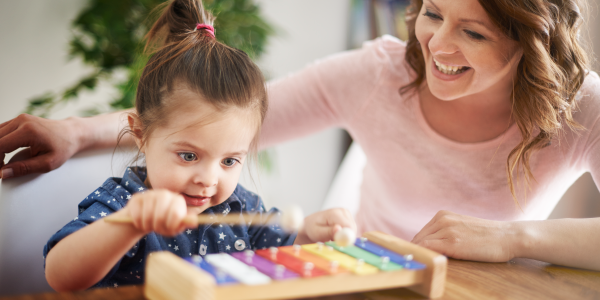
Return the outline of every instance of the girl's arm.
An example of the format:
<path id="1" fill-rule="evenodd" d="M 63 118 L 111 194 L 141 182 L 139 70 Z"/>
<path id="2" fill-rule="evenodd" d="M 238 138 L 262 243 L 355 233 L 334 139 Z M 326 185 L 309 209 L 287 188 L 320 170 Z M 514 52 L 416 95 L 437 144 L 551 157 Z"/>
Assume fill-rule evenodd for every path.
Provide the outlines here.
<path id="1" fill-rule="evenodd" d="M 132 224 L 120 224 L 108 223 L 101 219 L 90 224 L 64 238 L 51 249 L 46 257 L 46 278 L 51 287 L 57 291 L 64 291 L 81 290 L 91 287 L 105 277 L 115 265 L 142 237 L 151 232 L 167 236 L 174 236 L 186 229 L 197 226 L 194 217 L 188 214 L 185 200 L 181 195 L 165 190 L 149 190 L 143 193 L 134 194 L 124 208 L 114 213 L 132 218 Z"/>
<path id="2" fill-rule="evenodd" d="M 88 118 L 71 117 L 63 120 L 51 120 L 23 114 L 0 125 L 0 177 L 4 179 L 35 173 L 48 172 L 59 167 L 74 154 L 82 150 L 116 146 L 117 136 L 121 129 L 127 126 L 126 111 L 112 113 Z M 16 150 L 21 147 L 30 147 L 33 156 L 27 160 L 12 162 L 4 165 L 4 155 Z M 126 134 L 121 143 L 125 145 L 133 145 L 133 140 Z"/>
<path id="3" fill-rule="evenodd" d="M 533 221 L 515 221 L 511 222 L 486 220 L 445 211 L 440 211 L 414 238 L 412 242 L 453 258 L 459 259 L 490 262 L 504 262 L 517 257 L 534 259 L 560 265 L 596 270 L 600 270 L 600 258 L 597 253 L 600 248 L 600 218 L 582 219 L 564 219 Z"/>
<path id="4" fill-rule="evenodd" d="M 77 231 L 63 239 L 51 249 L 46 258 L 46 278 L 50 286 L 57 291 L 84 290 L 99 282 L 115 265 L 146 233 L 128 224 L 122 224 L 110 223 L 99 220 Z M 126 210 L 120 210 L 114 214 L 127 214 Z"/>

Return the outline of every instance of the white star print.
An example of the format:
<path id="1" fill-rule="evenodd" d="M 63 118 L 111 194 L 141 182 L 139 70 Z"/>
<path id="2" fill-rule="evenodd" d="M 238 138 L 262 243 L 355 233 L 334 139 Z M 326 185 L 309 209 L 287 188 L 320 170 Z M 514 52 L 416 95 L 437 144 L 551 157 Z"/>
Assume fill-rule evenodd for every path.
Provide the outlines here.
<path id="1" fill-rule="evenodd" d="M 111 201 L 112 200 L 108 200 L 107 203 L 110 203 Z"/>
<path id="2" fill-rule="evenodd" d="M 131 195 L 127 195 L 127 197 L 125 198 L 130 199 L 131 197 Z"/>
<path id="3" fill-rule="evenodd" d="M 95 219 L 95 217 L 93 216 L 90 217 L 93 219 Z"/>
<path id="4" fill-rule="evenodd" d="M 281 238 L 277 238 L 277 242 L 280 243 L 281 242 Z"/>
<path id="5" fill-rule="evenodd" d="M 168 244 L 168 247 L 171 247 L 171 244 Z"/>
<path id="6" fill-rule="evenodd" d="M 116 186 L 116 189 L 121 188 L 121 186 Z"/>
<path id="7" fill-rule="evenodd" d="M 139 191 L 143 191 L 145 189 L 143 187 L 139 187 L 138 189 Z"/>
<path id="8" fill-rule="evenodd" d="M 224 240 L 224 239 L 226 235 L 225 234 L 221 232 L 219 235 L 219 238 L 223 240 Z"/>
<path id="9" fill-rule="evenodd" d="M 175 251 L 179 250 L 179 248 L 176 244 L 174 248 Z"/>
<path id="10" fill-rule="evenodd" d="M 223 225 L 221 224 L 219 224 L 219 227 L 223 227 Z"/>
<path id="11" fill-rule="evenodd" d="M 107 214 L 107 213 L 102 211 L 100 214 L 101 217 L 105 217 Z"/>
<path id="12" fill-rule="evenodd" d="M 75 217 L 74 220 L 78 220 L 78 217 Z"/>
<path id="13" fill-rule="evenodd" d="M 95 191 L 95 194 L 98 195 L 101 193 L 99 191 Z"/>
<path id="14" fill-rule="evenodd" d="M 127 187 L 129 183 L 128 182 L 127 180 L 125 184 Z"/>
<path id="15" fill-rule="evenodd" d="M 226 248 L 227 252 L 228 251 L 231 249 L 230 245 L 227 245 Z"/>
<path id="16" fill-rule="evenodd" d="M 186 232 L 188 235 L 192 233 L 192 230 L 190 229 L 189 228 Z"/>

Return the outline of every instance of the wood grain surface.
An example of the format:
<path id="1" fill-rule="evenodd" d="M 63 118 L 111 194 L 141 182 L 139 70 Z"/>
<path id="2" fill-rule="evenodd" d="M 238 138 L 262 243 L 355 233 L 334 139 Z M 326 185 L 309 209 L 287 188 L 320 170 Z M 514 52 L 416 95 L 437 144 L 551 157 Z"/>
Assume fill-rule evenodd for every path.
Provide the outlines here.
<path id="1" fill-rule="evenodd" d="M 445 292 L 441 299 L 479 299 L 600 299 L 600 272 L 557 266 L 542 262 L 528 259 L 515 259 L 505 263 L 487 263 L 464 261 L 449 259 L 448 264 Z M 66 293 L 50 293 L 31 295 L 25 295 L 0 298 L 4 300 L 106 300 L 110 299 L 133 300 L 143 300 L 143 286 L 130 286 L 117 288 L 97 289 L 82 292 Z M 405 288 L 357 294 L 350 294 L 316 298 L 310 300 L 364 300 L 427 299 Z"/>

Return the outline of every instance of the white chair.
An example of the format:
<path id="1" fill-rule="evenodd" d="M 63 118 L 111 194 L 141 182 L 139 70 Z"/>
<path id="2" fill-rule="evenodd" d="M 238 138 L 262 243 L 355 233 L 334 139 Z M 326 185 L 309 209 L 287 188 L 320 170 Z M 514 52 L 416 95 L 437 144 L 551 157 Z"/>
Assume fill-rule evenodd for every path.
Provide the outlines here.
<path id="1" fill-rule="evenodd" d="M 366 156 L 358 143 L 353 142 L 346 154 L 336 174 L 323 204 L 322 209 L 327 209 L 337 207 L 347 208 L 355 217 L 359 207 L 360 197 L 360 189 L 363 177 L 363 170 L 367 161 Z"/>
<path id="2" fill-rule="evenodd" d="M 10 295 L 45 292 L 52 290 L 45 280 L 42 251 L 45 244 L 50 237 L 78 214 L 77 205 L 107 179 L 112 176 L 121 177 L 128 160 L 132 158 L 132 152 L 118 152 L 113 156 L 113 149 L 80 152 L 55 171 L 45 174 L 32 175 L 8 180 L 0 180 L 0 297 Z"/>

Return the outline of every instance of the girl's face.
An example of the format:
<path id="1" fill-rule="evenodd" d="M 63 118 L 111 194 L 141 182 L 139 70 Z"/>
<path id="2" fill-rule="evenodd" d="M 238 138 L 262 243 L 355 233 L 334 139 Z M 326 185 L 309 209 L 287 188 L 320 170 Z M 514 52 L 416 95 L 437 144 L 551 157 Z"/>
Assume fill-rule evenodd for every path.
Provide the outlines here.
<path id="1" fill-rule="evenodd" d="M 452 100 L 484 92 L 489 93 L 509 93 L 512 89 L 512 80 L 516 73 L 516 69 L 522 54 L 521 49 L 517 42 L 506 37 L 491 21 L 483 8 L 477 0 L 425 0 L 416 21 L 416 36 L 421 46 L 426 65 L 426 78 L 429 89 L 433 95 L 442 100 Z"/>
<path id="2" fill-rule="evenodd" d="M 250 109 L 233 108 L 223 111 L 217 110 L 214 106 L 203 101 L 198 101 L 199 94 L 179 86 L 168 99 L 179 106 L 170 115 L 166 126 L 160 126 L 154 130 L 141 150 L 145 155 L 149 183 L 153 189 L 165 189 L 181 194 L 187 202 L 188 210 L 199 214 L 207 208 L 221 203 L 231 196 L 238 182 L 242 167 L 257 129 L 257 114 Z"/>

